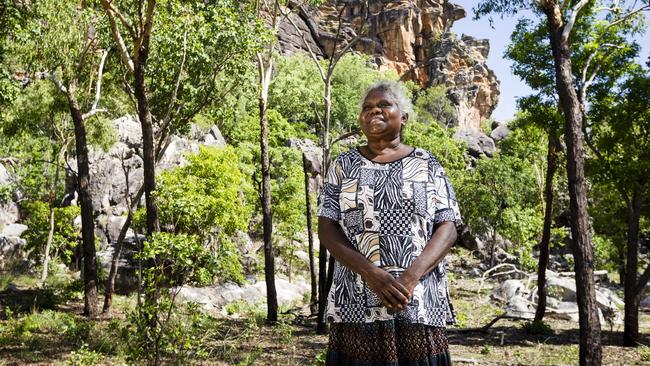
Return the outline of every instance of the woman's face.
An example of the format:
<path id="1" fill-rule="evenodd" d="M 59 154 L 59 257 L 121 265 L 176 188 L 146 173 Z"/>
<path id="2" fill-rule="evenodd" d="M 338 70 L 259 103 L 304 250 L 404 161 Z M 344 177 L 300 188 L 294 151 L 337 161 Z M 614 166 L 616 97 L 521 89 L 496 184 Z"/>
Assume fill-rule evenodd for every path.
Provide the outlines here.
<path id="1" fill-rule="evenodd" d="M 380 90 L 374 90 L 367 95 L 363 103 L 359 118 L 359 124 L 362 131 L 369 140 L 377 140 L 381 139 L 392 140 L 399 137 L 403 122 L 406 122 L 407 115 L 402 113 L 395 99 L 390 93 Z"/>

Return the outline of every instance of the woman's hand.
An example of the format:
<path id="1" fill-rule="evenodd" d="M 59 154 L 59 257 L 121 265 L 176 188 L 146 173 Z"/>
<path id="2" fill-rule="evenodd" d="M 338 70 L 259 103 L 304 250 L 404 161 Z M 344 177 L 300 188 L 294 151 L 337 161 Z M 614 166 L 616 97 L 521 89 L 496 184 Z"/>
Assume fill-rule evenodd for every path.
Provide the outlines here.
<path id="1" fill-rule="evenodd" d="M 404 309 L 408 303 L 412 293 L 401 283 L 386 271 L 375 266 L 374 269 L 366 274 L 363 278 L 366 282 L 367 286 L 380 298 L 381 303 L 389 309 L 394 311 Z"/>
<path id="2" fill-rule="evenodd" d="M 397 281 L 405 287 L 410 295 L 409 298 L 409 302 L 416 286 L 419 282 L 419 277 L 408 270 L 404 272 L 397 279 Z"/>

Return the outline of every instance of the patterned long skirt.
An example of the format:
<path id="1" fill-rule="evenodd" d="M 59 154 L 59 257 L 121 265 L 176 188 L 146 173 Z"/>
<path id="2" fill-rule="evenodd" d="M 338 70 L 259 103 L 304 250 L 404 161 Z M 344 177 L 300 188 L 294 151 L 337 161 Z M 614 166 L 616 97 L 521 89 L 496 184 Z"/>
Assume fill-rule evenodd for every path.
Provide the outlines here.
<path id="1" fill-rule="evenodd" d="M 444 328 L 439 328 L 398 320 L 392 320 L 370 323 L 330 323 L 329 344 L 326 365 L 331 366 L 447 366 L 452 365 L 448 350 L 448 342 Z"/>

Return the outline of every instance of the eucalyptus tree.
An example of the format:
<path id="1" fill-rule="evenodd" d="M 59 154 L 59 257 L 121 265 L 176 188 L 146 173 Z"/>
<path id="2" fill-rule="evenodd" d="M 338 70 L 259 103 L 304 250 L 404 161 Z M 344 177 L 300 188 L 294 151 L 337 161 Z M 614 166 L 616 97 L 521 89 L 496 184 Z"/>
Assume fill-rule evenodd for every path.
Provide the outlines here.
<path id="1" fill-rule="evenodd" d="M 584 150 L 582 132 L 587 91 L 600 71 L 597 63 L 590 62 L 608 53 L 612 47 L 606 40 L 607 36 L 618 31 L 620 27 L 631 21 L 640 13 L 650 8 L 647 1 L 635 2 L 628 8 L 618 0 L 608 1 L 598 1 L 518 0 L 514 1 L 494 0 L 481 0 L 476 8 L 477 17 L 484 16 L 494 13 L 505 14 L 514 14 L 525 9 L 533 10 L 535 14 L 544 17 L 547 28 L 545 33 L 548 37 L 553 58 L 555 89 L 564 118 L 564 136 L 567 149 L 567 173 L 570 201 L 571 225 L 575 265 L 580 324 L 580 365 L 599 365 L 602 361 L 601 335 L 595 296 L 595 288 L 593 276 L 593 254 L 587 207 L 587 196 L 584 171 Z M 576 56 L 573 42 L 580 36 L 573 28 L 583 15 L 591 12 L 603 13 L 604 23 L 593 42 L 595 46 L 590 51 L 582 75 L 575 75 L 573 66 Z"/>
<path id="2" fill-rule="evenodd" d="M 77 168 L 76 176 L 80 202 L 82 227 L 81 229 L 84 264 L 83 272 L 84 288 L 84 313 L 91 317 L 97 316 L 97 270 L 94 233 L 94 221 L 91 194 L 87 129 L 86 123 L 93 116 L 106 110 L 99 107 L 104 66 L 108 55 L 108 50 L 102 48 L 99 38 L 100 18 L 96 10 L 74 1 L 41 1 L 30 4 L 29 9 L 31 17 L 27 25 L 16 34 L 14 56 L 24 63 L 30 77 L 34 77 L 37 71 L 49 77 L 57 92 L 66 101 L 68 112 L 73 123 Z M 46 248 L 45 263 L 42 280 L 47 276 L 47 263 L 49 248 Z"/>
<path id="3" fill-rule="evenodd" d="M 650 277 L 650 262 L 639 277 L 639 265 L 640 232 L 650 230 L 642 221 L 645 206 L 647 219 L 648 196 L 650 192 L 650 107 L 650 78 L 649 70 L 638 66 L 616 88 L 600 90 L 598 98 L 594 98 L 590 112 L 590 120 L 599 121 L 590 124 L 587 135 L 587 141 L 595 156 L 588 166 L 593 173 L 597 183 L 606 184 L 616 190 L 622 199 L 627 215 L 624 292 L 625 310 L 623 342 L 625 346 L 635 346 L 639 344 L 639 304 Z"/>
<path id="4" fill-rule="evenodd" d="M 146 229 L 149 234 L 160 229 L 158 208 L 155 202 L 155 165 L 167 148 L 172 133 L 188 131 L 190 123 L 208 107 L 221 102 L 239 83 L 247 63 L 259 46 L 258 37 L 261 27 L 244 3 L 232 0 L 222 0 L 212 4 L 201 1 L 190 2 L 141 0 L 128 3 L 102 0 L 101 4 L 110 24 L 111 42 L 119 52 L 122 65 L 125 70 L 124 89 L 135 105 L 142 128 L 143 144 L 144 181 L 141 190 L 145 194 L 146 208 Z M 104 311 L 108 311 L 113 286 L 108 283 Z M 118 260 L 114 257 L 109 280 L 114 279 Z M 121 230 L 120 239 L 124 236 L 131 222 L 128 218 Z M 133 202 L 137 204 L 142 193 L 138 192 Z M 120 255 L 117 248 L 115 254 Z"/>
<path id="5" fill-rule="evenodd" d="M 603 116 L 593 116 L 589 111 L 593 105 L 602 106 L 604 102 L 611 103 L 612 99 L 606 97 L 608 92 L 617 85 L 618 80 L 632 70 L 637 68 L 633 60 L 638 52 L 638 45 L 630 40 L 644 27 L 640 20 L 631 19 L 614 25 L 612 19 L 599 19 L 598 8 L 585 8 L 581 17 L 576 20 L 574 28 L 573 49 L 573 73 L 579 76 L 579 93 L 583 107 L 583 130 L 588 145 L 598 161 L 602 156 L 590 140 L 588 130 L 597 130 L 608 124 Z M 512 37 L 512 42 L 505 55 L 514 61 L 513 72 L 519 76 L 538 93 L 534 96 L 523 98 L 519 106 L 531 112 L 533 123 L 546 124 L 551 138 L 551 133 L 558 134 L 556 120 L 557 98 L 553 88 L 555 78 L 551 53 L 551 45 L 545 37 L 547 26 L 544 21 L 534 24 L 530 20 L 522 19 L 519 23 Z M 536 320 L 540 320 L 543 315 L 545 297 L 543 263 L 546 252 L 544 244 L 549 235 L 544 235 L 540 245 L 539 292 Z M 617 259 L 620 269 L 625 267 L 625 254 Z M 621 281 L 625 280 L 625 270 L 621 270 Z M 550 154 L 553 146 L 549 145 L 549 165 L 551 161 Z M 626 195 L 621 194 L 622 201 L 627 202 Z M 598 166 L 608 166 L 601 162 Z M 595 231 L 603 231 L 599 228 Z"/>

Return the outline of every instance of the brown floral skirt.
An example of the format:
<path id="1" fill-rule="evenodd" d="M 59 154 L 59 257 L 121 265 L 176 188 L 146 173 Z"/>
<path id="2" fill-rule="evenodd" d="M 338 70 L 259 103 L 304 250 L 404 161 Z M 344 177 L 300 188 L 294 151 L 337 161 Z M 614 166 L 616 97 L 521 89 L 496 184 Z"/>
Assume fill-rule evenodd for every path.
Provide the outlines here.
<path id="1" fill-rule="evenodd" d="M 369 323 L 330 323 L 329 342 L 326 365 L 331 366 L 450 366 L 451 362 L 448 350 L 448 342 L 444 328 L 439 328 L 397 320 Z"/>

